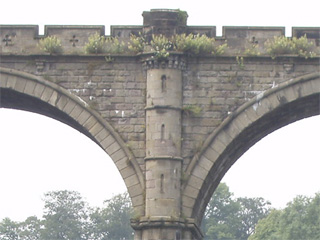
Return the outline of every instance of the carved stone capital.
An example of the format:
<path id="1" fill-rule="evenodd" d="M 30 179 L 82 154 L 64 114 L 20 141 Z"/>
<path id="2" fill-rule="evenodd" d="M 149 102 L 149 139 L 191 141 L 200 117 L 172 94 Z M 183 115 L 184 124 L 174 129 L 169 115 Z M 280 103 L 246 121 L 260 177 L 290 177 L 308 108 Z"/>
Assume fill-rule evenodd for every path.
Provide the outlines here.
<path id="1" fill-rule="evenodd" d="M 142 62 L 142 63 L 144 70 L 153 69 L 176 69 L 185 70 L 186 68 L 186 60 L 185 60 L 183 55 L 174 53 L 171 53 L 169 57 L 161 59 L 157 58 L 152 55 L 148 54 L 143 57 Z"/>

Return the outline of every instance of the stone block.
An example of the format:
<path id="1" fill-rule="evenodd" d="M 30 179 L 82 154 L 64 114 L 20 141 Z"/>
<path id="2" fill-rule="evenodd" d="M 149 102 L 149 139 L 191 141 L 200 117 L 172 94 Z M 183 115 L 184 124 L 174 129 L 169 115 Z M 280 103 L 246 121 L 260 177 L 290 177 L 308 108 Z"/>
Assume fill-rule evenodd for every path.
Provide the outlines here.
<path id="1" fill-rule="evenodd" d="M 202 179 L 197 177 L 193 175 L 190 175 L 189 179 L 188 180 L 188 185 L 192 186 L 193 188 L 200 189 L 203 183 L 203 180 Z"/>
<path id="2" fill-rule="evenodd" d="M 199 165 L 193 170 L 192 174 L 197 177 L 203 180 L 205 180 L 205 176 L 206 177 L 208 173 L 208 169 L 203 168 L 201 165 Z"/>
<path id="3" fill-rule="evenodd" d="M 115 142 L 115 139 L 114 138 L 111 134 L 109 135 L 100 143 L 103 149 L 106 149 L 107 148 Z"/>
<path id="4" fill-rule="evenodd" d="M 132 198 L 143 194 L 143 192 L 141 188 L 141 186 L 138 182 L 138 184 L 130 186 L 129 188 L 128 186 L 128 192 L 130 193 L 130 197 Z"/>
<path id="5" fill-rule="evenodd" d="M 132 175 L 126 178 L 124 178 L 124 180 L 126 184 L 127 188 L 131 188 L 130 187 L 135 185 L 138 184 L 139 184 L 139 180 L 136 175 Z"/>
<path id="6" fill-rule="evenodd" d="M 135 208 L 139 206 L 144 206 L 144 198 L 143 194 L 141 194 L 139 195 L 131 198 L 131 200 L 132 204 Z"/>
<path id="7" fill-rule="evenodd" d="M 78 123 L 82 125 L 90 118 L 91 114 L 87 111 L 83 111 L 77 118 Z M 65 100 L 61 100 L 61 99 L 63 99 L 63 96 L 61 96 L 58 101 L 58 102 L 57 106 L 59 103 L 62 105 L 60 106 L 63 107 L 65 105 L 67 100 L 65 98 Z M 61 102 L 61 103 L 60 102 L 60 100 L 62 101 Z"/>
<path id="8" fill-rule="evenodd" d="M 15 84 L 14 89 L 19 92 L 23 92 L 22 93 L 24 92 L 24 87 L 25 89 L 26 83 L 27 81 L 21 78 L 17 78 Z"/>
<path id="9" fill-rule="evenodd" d="M 187 187 L 186 185 L 186 187 L 183 192 L 185 193 L 183 194 L 190 197 L 194 197 L 198 196 L 199 192 L 199 189 L 197 189 L 188 185 Z"/>
<path id="10" fill-rule="evenodd" d="M 105 149 L 106 152 L 110 155 L 111 155 L 115 152 L 119 150 L 121 148 L 119 144 L 116 142 L 112 143 L 111 145 L 106 148 Z"/>
<path id="11" fill-rule="evenodd" d="M 102 142 L 109 134 L 109 133 L 106 129 L 102 129 L 101 131 L 94 136 L 95 138 L 98 142 Z"/>
<path id="12" fill-rule="evenodd" d="M 45 87 L 41 95 L 40 99 L 46 102 L 48 102 L 51 97 L 53 93 L 53 89 L 49 87 Z M 75 104 L 75 103 L 71 101 L 69 101 L 69 106 L 73 105 L 74 108 Z M 66 112 L 68 113 L 72 112 L 70 111 L 71 112 Z M 71 111 L 73 109 L 72 107 Z M 65 107 L 64 109 L 66 109 Z M 69 110 L 68 108 L 67 110 Z"/>
<path id="13" fill-rule="evenodd" d="M 209 147 L 205 150 L 204 155 L 204 156 L 208 158 L 209 159 L 216 159 L 219 155 L 219 153 L 215 151 L 215 150 L 210 147 Z"/>
<path id="14" fill-rule="evenodd" d="M 27 81 L 26 85 L 24 89 L 24 93 L 29 95 L 33 95 L 34 90 L 36 85 L 36 82 L 32 81 Z M 2 81 L 3 81 L 2 77 L 1 80 Z"/>
<path id="15" fill-rule="evenodd" d="M 183 206 L 192 208 L 194 206 L 195 202 L 195 198 L 187 197 L 189 196 L 184 195 L 182 198 L 182 204 Z"/>
<path id="16" fill-rule="evenodd" d="M 42 84 L 38 83 L 37 84 L 34 90 L 34 96 L 40 98 L 45 88 Z"/>
<path id="17" fill-rule="evenodd" d="M 111 159 L 116 163 L 117 162 L 121 159 L 125 158 L 126 156 L 125 152 L 123 151 L 125 150 L 120 149 L 119 150 L 110 155 Z"/>

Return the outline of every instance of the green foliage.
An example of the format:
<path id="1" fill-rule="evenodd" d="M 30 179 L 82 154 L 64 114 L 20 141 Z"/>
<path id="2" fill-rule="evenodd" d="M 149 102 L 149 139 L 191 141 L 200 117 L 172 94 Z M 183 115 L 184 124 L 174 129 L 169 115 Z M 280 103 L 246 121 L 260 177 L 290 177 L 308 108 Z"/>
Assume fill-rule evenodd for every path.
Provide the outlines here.
<path id="1" fill-rule="evenodd" d="M 244 58 L 242 57 L 236 56 L 236 60 L 239 68 L 242 70 L 243 70 L 245 66 L 244 63 Z"/>
<path id="2" fill-rule="evenodd" d="M 116 54 L 122 53 L 126 50 L 127 46 L 124 42 L 120 41 L 119 40 L 118 38 L 110 37 L 106 38 L 103 36 L 101 36 L 97 33 L 89 37 L 88 42 L 89 43 L 86 43 L 84 48 L 85 52 L 85 53 L 92 54 L 103 54 L 101 53 Z"/>
<path id="3" fill-rule="evenodd" d="M 105 53 L 111 53 L 116 54 L 123 53 L 127 47 L 125 43 L 121 41 L 120 42 L 118 38 L 111 37 L 109 37 L 105 39 L 105 43 L 104 50 Z"/>
<path id="4" fill-rule="evenodd" d="M 221 45 L 216 45 L 215 40 L 214 38 L 210 38 L 205 35 L 196 34 L 198 35 L 191 34 L 187 35 L 185 35 L 187 34 L 183 34 L 179 35 L 175 35 L 173 39 L 174 44 L 177 51 L 180 51 L 186 53 L 190 55 L 220 55 L 224 53 L 226 48 L 227 48 L 227 43 L 225 43 Z"/>
<path id="5" fill-rule="evenodd" d="M 43 39 L 40 39 L 39 44 L 40 49 L 45 52 L 52 54 L 58 54 L 63 52 L 63 51 L 60 39 L 59 39 L 55 36 L 49 36 Z"/>
<path id="6" fill-rule="evenodd" d="M 288 203 L 286 208 L 282 210 L 273 210 L 266 218 L 259 221 L 256 227 L 256 232 L 248 239 L 253 240 L 263 240 L 267 239 L 280 240 L 320 239 L 320 193 L 317 193 L 314 198 L 307 197 L 303 196 L 298 196 L 292 201 Z"/>
<path id="7" fill-rule="evenodd" d="M 268 215 L 270 203 L 261 198 L 234 198 L 228 187 L 225 183 L 221 183 L 214 193 L 207 207 L 202 224 L 203 231 L 205 235 L 205 239 L 247 239 L 254 231 L 256 223 L 261 219 Z"/>
<path id="8" fill-rule="evenodd" d="M 243 53 L 245 56 L 252 57 L 260 56 L 261 54 L 259 50 L 259 45 L 257 44 L 251 44 L 250 47 L 245 48 L 244 52 Z"/>
<path id="9" fill-rule="evenodd" d="M 8 218 L 4 218 L 2 222 L 0 222 L 0 239 L 3 240 L 18 240 L 19 236 L 19 223 L 13 221 Z"/>
<path id="10" fill-rule="evenodd" d="M 202 111 L 202 108 L 200 106 L 194 105 L 188 105 L 182 108 L 183 113 L 187 116 L 190 116 L 199 117 Z"/>
<path id="11" fill-rule="evenodd" d="M 36 240 L 41 239 L 41 229 L 43 222 L 35 216 L 30 216 L 32 217 L 28 217 L 25 221 L 20 223 L 19 226 L 20 231 L 19 233 L 21 240 Z"/>
<path id="12" fill-rule="evenodd" d="M 144 50 L 146 43 L 146 41 L 144 37 L 140 34 L 137 36 L 132 34 L 130 37 L 130 39 L 128 45 L 128 50 L 134 53 L 142 53 Z"/>
<path id="13" fill-rule="evenodd" d="M 44 201 L 45 201 L 44 212 L 44 229 L 41 235 L 43 239 L 54 239 L 58 240 L 71 239 L 75 239 L 79 240 L 86 239 L 86 233 L 88 214 L 88 208 L 87 203 L 83 201 L 79 193 L 72 191 L 68 191 L 57 191 L 46 193 Z"/>
<path id="14" fill-rule="evenodd" d="M 42 222 L 37 217 L 33 216 L 32 217 L 28 217 L 24 222 L 15 222 L 13 221 L 8 218 L 3 219 L 3 220 L 0 224 L 0 239 L 3 240 L 40 240 L 41 238 L 40 232 L 41 230 L 41 226 Z"/>
<path id="15" fill-rule="evenodd" d="M 89 36 L 88 41 L 88 43 L 86 43 L 84 48 L 85 52 L 85 53 L 92 54 L 96 54 L 103 53 L 104 51 L 105 38 L 104 36 L 100 36 L 100 34 L 96 33 L 93 35 Z"/>
<path id="16" fill-rule="evenodd" d="M 240 206 L 239 216 L 241 216 L 241 225 L 240 229 L 241 235 L 242 240 L 243 238 L 247 239 L 248 237 L 254 233 L 255 227 L 259 220 L 265 218 L 268 214 L 270 210 L 270 207 L 271 203 L 267 201 L 266 201 L 262 198 L 249 198 L 245 197 L 243 198 L 237 198 L 237 202 L 239 203 L 241 207 Z"/>
<path id="17" fill-rule="evenodd" d="M 130 225 L 130 220 L 132 209 L 130 200 L 127 193 L 118 195 L 109 200 L 105 201 L 105 207 L 93 209 L 88 207 L 88 205 L 82 198 L 79 193 L 72 191 L 54 191 L 45 194 L 45 205 L 43 219 L 41 220 L 33 216 L 28 218 L 22 222 L 15 222 L 7 218 L 3 219 L 0 223 L 0 240 L 85 240 L 92 239 L 96 240 L 119 239 L 133 239 L 133 231 Z"/>
<path id="18" fill-rule="evenodd" d="M 131 202 L 127 193 L 117 195 L 109 200 L 105 201 L 105 208 L 97 208 L 90 216 L 92 223 L 91 229 L 92 233 L 91 237 L 94 239 L 102 239 L 100 240 L 109 239 L 133 239 L 133 231 L 130 225 L 130 221 L 129 221 L 132 216 L 132 209 Z"/>
<path id="19" fill-rule="evenodd" d="M 278 36 L 273 38 L 275 39 L 271 40 L 267 40 L 265 44 L 266 50 L 267 53 L 271 55 L 272 59 L 280 55 L 288 54 L 292 54 L 300 56 L 305 58 L 314 57 L 316 54 L 312 51 L 313 47 L 313 43 L 307 40 L 306 34 L 302 37 L 298 38 L 294 37 L 291 39 L 287 38 L 284 36 Z"/>
<path id="20" fill-rule="evenodd" d="M 162 35 L 152 35 L 152 39 L 150 43 L 151 47 L 151 51 L 154 51 L 155 53 L 155 57 L 160 60 L 161 60 L 165 59 L 169 57 L 169 51 L 172 50 L 173 46 L 173 43 L 166 37 Z"/>
<path id="21" fill-rule="evenodd" d="M 196 34 L 198 35 L 190 34 L 188 35 L 184 34 L 180 35 L 176 35 L 172 38 L 168 38 L 163 35 L 152 35 L 151 41 L 147 42 L 145 38 L 140 34 L 139 36 L 131 35 L 128 43 L 121 42 L 116 38 L 105 38 L 97 33 L 89 37 L 89 41 L 85 46 L 85 52 L 91 54 L 114 53 L 121 53 L 125 52 L 140 53 L 147 51 L 149 44 L 149 51 L 153 52 L 156 59 L 164 60 L 168 58 L 170 54 L 170 51 L 178 51 L 183 52 L 190 55 L 220 55 L 224 53 L 227 47 L 227 43 L 220 45 L 216 43 L 214 38 L 210 38 L 205 35 Z"/>

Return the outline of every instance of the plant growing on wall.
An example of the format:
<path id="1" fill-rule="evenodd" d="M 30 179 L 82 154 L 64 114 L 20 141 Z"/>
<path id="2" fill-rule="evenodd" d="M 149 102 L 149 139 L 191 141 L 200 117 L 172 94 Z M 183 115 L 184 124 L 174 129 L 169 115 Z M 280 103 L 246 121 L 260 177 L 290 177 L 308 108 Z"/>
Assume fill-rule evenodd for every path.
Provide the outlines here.
<path id="1" fill-rule="evenodd" d="M 127 46 L 124 42 L 119 40 L 118 38 L 112 37 L 107 37 L 105 41 L 105 48 L 104 48 L 106 53 L 113 53 L 117 54 L 122 53 L 126 51 Z"/>
<path id="2" fill-rule="evenodd" d="M 88 44 L 87 42 L 84 48 L 85 52 L 86 53 L 90 54 L 94 54 L 103 53 L 104 52 L 105 38 L 104 36 L 100 36 L 100 34 L 96 33 L 95 34 L 90 36 L 88 39 Z"/>
<path id="3" fill-rule="evenodd" d="M 214 38 L 206 37 L 208 36 L 199 34 L 195 35 L 193 34 L 185 35 L 187 34 L 176 35 L 171 38 L 168 38 L 163 35 L 152 35 L 151 41 L 147 42 L 145 38 L 140 34 L 139 36 L 131 35 L 127 44 L 114 37 L 106 38 L 97 33 L 89 37 L 88 42 L 85 46 L 85 52 L 91 54 L 132 52 L 133 53 L 153 52 L 155 58 L 164 60 L 169 57 L 171 51 L 177 51 L 192 55 L 219 55 L 223 54 L 228 46 L 227 43 L 221 44 L 217 44 Z"/>
<path id="4" fill-rule="evenodd" d="M 89 37 L 88 42 L 84 47 L 85 53 L 93 54 L 110 53 L 116 54 L 121 53 L 125 51 L 127 47 L 125 43 L 119 40 L 118 38 L 112 37 L 105 38 L 104 36 L 99 36 L 101 35 L 97 33 Z"/>
<path id="5" fill-rule="evenodd" d="M 187 116 L 190 116 L 199 117 L 202 111 L 202 108 L 200 106 L 194 105 L 188 105 L 182 108 L 183 113 Z"/>
<path id="6" fill-rule="evenodd" d="M 59 39 L 55 36 L 49 36 L 45 38 L 40 40 L 39 42 L 39 46 L 42 51 L 52 54 L 58 54 L 63 52 L 63 51 L 60 39 Z"/>
<path id="7" fill-rule="evenodd" d="M 245 56 L 252 57 L 260 56 L 261 54 L 259 50 L 259 45 L 257 44 L 252 44 L 248 47 L 246 47 L 243 53 Z"/>
<path id="8" fill-rule="evenodd" d="M 192 55 L 206 55 L 210 54 L 215 55 L 220 55 L 224 53 L 226 48 L 227 48 L 227 43 L 225 43 L 221 45 L 217 45 L 214 38 L 210 38 L 205 35 L 196 34 L 198 35 L 191 34 L 187 35 L 186 34 L 182 34 L 180 35 L 175 35 L 173 39 L 174 44 L 177 51 L 179 51 Z"/>
<path id="9" fill-rule="evenodd" d="M 146 46 L 146 41 L 144 37 L 140 34 L 138 36 L 131 34 L 130 37 L 130 39 L 128 43 L 128 49 L 130 52 L 137 53 L 142 53 L 144 50 L 145 44 Z"/>
<path id="10" fill-rule="evenodd" d="M 155 53 L 155 57 L 158 59 L 167 59 L 165 58 L 169 57 L 169 51 L 173 49 L 173 43 L 166 37 L 162 35 L 152 35 L 152 39 L 150 43 L 151 47 L 151 51 L 154 51 Z"/>
<path id="11" fill-rule="evenodd" d="M 291 39 L 284 36 L 276 36 L 271 40 L 267 40 L 265 44 L 266 50 L 267 53 L 271 55 L 272 59 L 280 55 L 291 54 L 298 55 L 298 56 L 306 58 L 313 57 L 316 55 L 313 51 L 313 43 L 309 41 L 308 40 L 305 34 L 304 36 L 303 36 L 299 38 L 294 37 Z"/>

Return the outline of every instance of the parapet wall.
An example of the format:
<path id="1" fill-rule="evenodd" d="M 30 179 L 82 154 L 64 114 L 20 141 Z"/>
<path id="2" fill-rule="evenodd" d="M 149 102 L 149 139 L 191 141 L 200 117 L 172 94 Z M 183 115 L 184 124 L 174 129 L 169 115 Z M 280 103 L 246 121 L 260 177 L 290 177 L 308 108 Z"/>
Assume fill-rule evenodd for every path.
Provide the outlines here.
<path id="1" fill-rule="evenodd" d="M 217 40 L 222 42 L 227 41 L 229 47 L 239 50 L 244 49 L 249 44 L 256 44 L 263 45 L 267 39 L 271 39 L 275 36 L 280 36 L 285 35 L 285 27 L 223 27 L 223 33 L 222 37 L 216 37 L 216 26 L 187 26 L 187 13 L 179 10 L 153 10 L 143 13 L 144 20 L 143 25 L 137 26 L 111 26 L 111 36 L 116 37 L 124 41 L 128 40 L 131 34 L 138 35 L 139 33 L 150 34 L 160 34 L 169 35 L 185 33 L 204 34 Z M 45 26 L 45 31 L 44 35 L 39 35 L 39 27 L 36 25 L 0 25 L 0 53 L 19 54 L 30 54 L 39 53 L 38 43 L 41 38 L 54 35 L 60 39 L 65 54 L 81 54 L 85 45 L 88 41 L 89 36 L 98 33 L 102 36 L 105 35 L 105 27 L 100 25 L 94 26 L 79 26 L 53 25 Z M 300 37 L 306 35 L 309 40 L 314 42 L 314 45 L 319 48 L 320 31 L 320 27 L 294 27 L 292 30 L 292 37 Z"/>
<path id="2" fill-rule="evenodd" d="M 98 33 L 103 36 L 105 33 L 105 26 L 75 26 L 55 25 L 45 26 L 45 31 L 44 35 L 39 35 L 39 27 L 36 25 L 0 25 L 0 36 L 1 42 L 0 53 L 30 54 L 31 53 L 39 53 L 38 44 L 40 39 L 49 36 L 55 35 L 61 40 L 62 46 L 66 53 L 82 53 L 85 45 L 88 41 L 89 36 Z M 217 41 L 223 42 L 227 40 L 229 46 L 233 48 L 241 49 L 252 43 L 264 44 L 267 39 L 271 39 L 275 36 L 281 36 L 285 35 L 285 27 L 223 27 L 223 37 L 216 37 L 216 26 L 186 26 L 186 33 L 205 34 L 210 37 L 216 38 Z M 319 47 L 320 31 L 320 27 L 314 27 L 310 28 L 306 27 L 299 27 L 295 28 L 292 28 L 292 37 L 300 37 L 306 35 L 309 40 L 314 42 L 315 46 Z M 143 31 L 143 26 L 111 26 L 111 36 L 116 37 L 123 40 L 127 40 L 132 33 L 136 35 Z"/>

